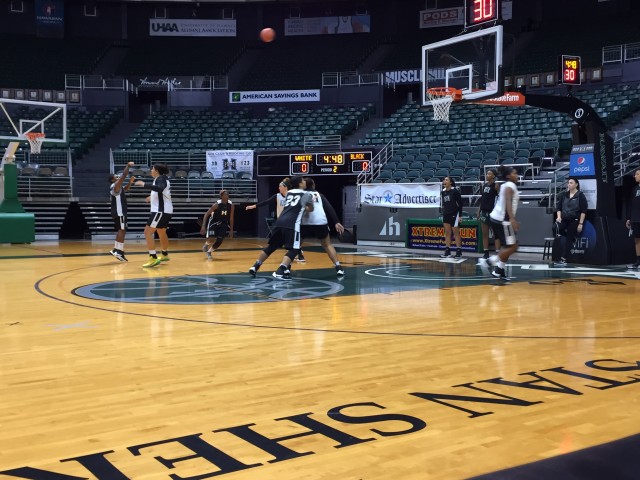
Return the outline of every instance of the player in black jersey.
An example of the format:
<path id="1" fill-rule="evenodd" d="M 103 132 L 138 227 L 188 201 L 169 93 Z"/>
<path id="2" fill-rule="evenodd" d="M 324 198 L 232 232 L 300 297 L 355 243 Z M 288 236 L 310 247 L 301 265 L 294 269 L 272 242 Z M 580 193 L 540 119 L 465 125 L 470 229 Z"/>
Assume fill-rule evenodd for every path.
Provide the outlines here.
<path id="1" fill-rule="evenodd" d="M 447 258 L 451 257 L 450 247 L 452 229 L 455 238 L 456 248 L 455 258 L 462 258 L 460 230 L 459 226 L 462 218 L 463 207 L 461 194 L 455 187 L 455 182 L 452 178 L 447 176 L 442 182 L 443 188 L 441 196 L 442 213 L 446 248 L 444 253 L 440 257 Z"/>
<path id="2" fill-rule="evenodd" d="M 630 231 L 630 235 L 634 236 L 636 259 L 635 263 L 628 266 L 629 269 L 636 270 L 640 269 L 640 169 L 637 169 L 634 175 L 634 179 L 639 184 L 635 186 L 633 190 L 631 200 L 627 207 L 627 215 L 626 226 Z"/>
<path id="3" fill-rule="evenodd" d="M 300 250 L 301 238 L 301 220 L 304 213 L 313 211 L 313 196 L 308 192 L 304 191 L 305 185 L 302 176 L 295 176 L 290 179 L 292 187 L 287 193 L 283 211 L 276 221 L 274 230 L 267 246 L 260 254 L 256 262 L 248 271 L 254 277 L 264 261 L 276 250 L 284 246 L 288 251 L 283 258 L 281 265 L 272 275 L 279 279 L 291 279 L 290 265 Z"/>
<path id="4" fill-rule="evenodd" d="M 220 190 L 220 199 L 210 207 L 203 217 L 202 223 L 201 234 L 206 236 L 206 242 L 203 247 L 203 250 L 210 261 L 212 258 L 212 253 L 218 249 L 221 245 L 228 232 L 229 238 L 233 238 L 234 224 L 234 215 L 235 207 L 229 199 L 229 194 L 227 190 Z M 215 237 L 215 243 L 212 242 Z"/>
<path id="5" fill-rule="evenodd" d="M 495 205 L 496 199 L 498 195 L 498 190 L 496 187 L 495 179 L 497 175 L 497 171 L 492 168 L 486 171 L 486 180 L 482 187 L 482 193 L 479 208 L 477 214 L 477 218 L 481 223 L 482 235 L 483 243 L 484 259 L 488 259 L 490 255 L 489 244 L 489 235 L 491 222 L 489 216 Z M 495 248 L 497 252 L 500 248 L 500 240 L 494 237 Z"/>
<path id="6" fill-rule="evenodd" d="M 134 166 L 134 162 L 129 162 L 120 175 L 114 174 L 110 175 L 109 180 L 110 184 L 111 214 L 113 219 L 116 232 L 114 247 L 109 253 L 122 262 L 128 261 L 125 256 L 124 249 L 124 243 L 127 226 L 127 203 L 126 194 L 135 180 L 135 176 L 131 176 L 128 183 L 123 188 L 123 184 L 129 172 L 129 168 Z"/>

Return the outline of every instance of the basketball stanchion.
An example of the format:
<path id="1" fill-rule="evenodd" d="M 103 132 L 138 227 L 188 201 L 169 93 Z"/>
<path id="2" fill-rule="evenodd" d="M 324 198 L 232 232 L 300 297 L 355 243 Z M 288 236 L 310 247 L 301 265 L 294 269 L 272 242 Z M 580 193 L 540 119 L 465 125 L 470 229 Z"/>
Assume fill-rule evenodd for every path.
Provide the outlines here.
<path id="1" fill-rule="evenodd" d="M 428 88 L 426 92 L 429 100 L 434 111 L 433 119 L 442 122 L 449 122 L 449 115 L 450 107 L 453 101 L 459 101 L 462 97 L 462 92 L 456 88 L 446 87 L 436 87 L 432 88 Z"/>
<path id="2" fill-rule="evenodd" d="M 37 132 L 30 132 L 23 134 L 28 141 L 30 145 L 31 153 L 34 154 L 40 154 L 41 150 L 42 144 L 45 138 L 45 134 Z"/>

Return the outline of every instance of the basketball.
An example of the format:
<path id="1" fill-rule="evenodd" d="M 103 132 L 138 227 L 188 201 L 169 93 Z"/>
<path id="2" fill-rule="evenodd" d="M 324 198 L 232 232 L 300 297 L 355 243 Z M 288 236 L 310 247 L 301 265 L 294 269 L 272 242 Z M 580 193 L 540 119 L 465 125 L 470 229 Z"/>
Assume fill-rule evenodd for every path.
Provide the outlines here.
<path id="1" fill-rule="evenodd" d="M 261 30 L 260 34 L 260 38 L 263 42 L 267 43 L 273 41 L 275 38 L 275 34 L 276 36 L 275 30 L 271 28 L 265 28 Z"/>

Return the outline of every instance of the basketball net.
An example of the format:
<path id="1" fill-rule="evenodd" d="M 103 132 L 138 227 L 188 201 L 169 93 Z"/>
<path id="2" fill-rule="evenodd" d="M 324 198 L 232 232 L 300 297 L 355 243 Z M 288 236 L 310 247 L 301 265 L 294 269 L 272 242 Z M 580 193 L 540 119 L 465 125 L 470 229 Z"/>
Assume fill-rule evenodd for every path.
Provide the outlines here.
<path id="1" fill-rule="evenodd" d="M 434 113 L 433 119 L 436 121 L 445 122 L 449 123 L 449 115 L 450 107 L 454 99 L 458 100 L 460 96 L 460 92 L 456 89 L 447 87 L 439 87 L 435 88 L 431 88 L 427 89 L 427 96 L 431 103 Z"/>
<path id="2" fill-rule="evenodd" d="M 37 132 L 30 132 L 25 134 L 25 136 L 28 141 L 30 145 L 30 149 L 32 154 L 41 154 L 41 147 L 43 142 L 45 138 L 45 134 Z"/>

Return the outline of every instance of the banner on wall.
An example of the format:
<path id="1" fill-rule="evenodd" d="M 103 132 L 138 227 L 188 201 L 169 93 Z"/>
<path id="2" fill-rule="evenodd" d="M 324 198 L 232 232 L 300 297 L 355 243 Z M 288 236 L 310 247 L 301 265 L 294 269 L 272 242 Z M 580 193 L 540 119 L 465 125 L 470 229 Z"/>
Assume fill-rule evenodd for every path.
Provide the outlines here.
<path id="1" fill-rule="evenodd" d="M 241 172 L 249 172 L 253 178 L 254 150 L 208 150 L 206 153 L 206 170 L 212 173 L 215 178 L 221 178 L 225 172 L 231 172 L 236 176 Z"/>
<path id="2" fill-rule="evenodd" d="M 175 19 L 155 18 L 150 20 L 149 36 L 172 36 L 176 37 L 181 36 L 204 37 L 236 37 L 236 20 L 208 20 L 200 19 L 196 20 L 188 19 Z"/>
<path id="3" fill-rule="evenodd" d="M 320 89 L 313 89 L 311 90 L 287 90 L 265 91 L 256 91 L 234 92 L 229 92 L 229 103 L 272 103 L 295 102 L 316 102 L 320 101 Z"/>
<path id="4" fill-rule="evenodd" d="M 34 4 L 37 32 L 38 36 L 60 38 L 64 37 L 64 4 L 63 0 L 36 0 Z"/>
<path id="5" fill-rule="evenodd" d="M 440 184 L 375 184 L 361 185 L 360 190 L 360 200 L 362 205 L 376 206 L 390 208 L 439 208 L 440 204 L 440 196 L 441 188 Z"/>
<path id="6" fill-rule="evenodd" d="M 464 25 L 465 18 L 464 11 L 464 7 L 456 7 L 452 8 L 434 9 L 420 11 L 419 28 L 432 28 L 456 25 Z"/>
<path id="7" fill-rule="evenodd" d="M 370 15 L 352 15 L 350 16 L 333 16 L 323 17 L 291 18 L 285 19 L 285 36 L 308 35 L 335 34 L 362 33 L 369 33 L 371 30 L 371 22 Z"/>

